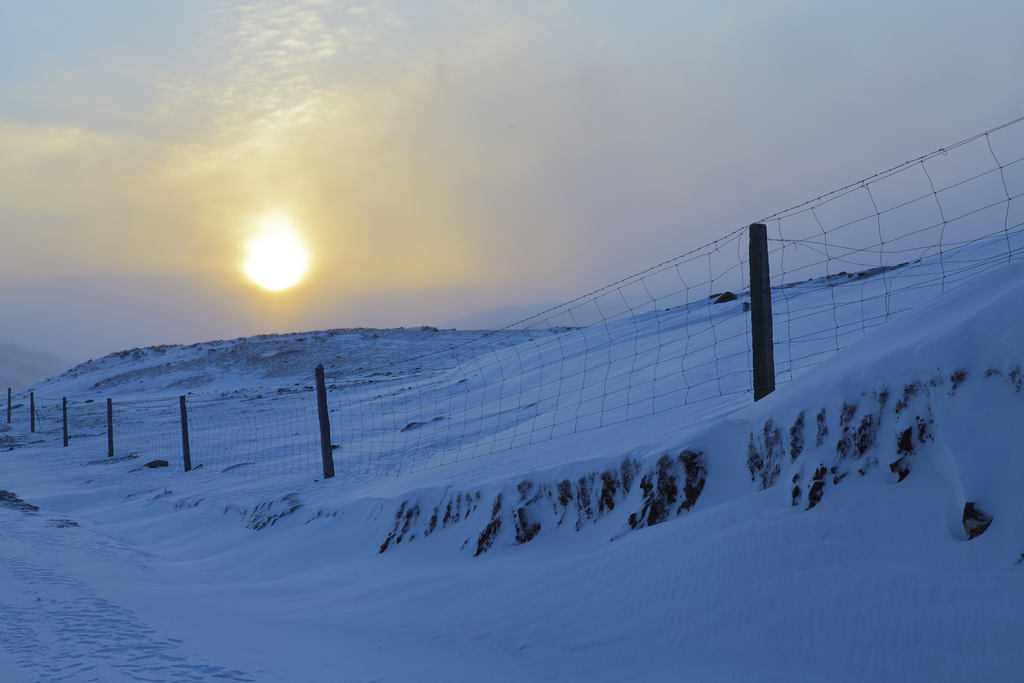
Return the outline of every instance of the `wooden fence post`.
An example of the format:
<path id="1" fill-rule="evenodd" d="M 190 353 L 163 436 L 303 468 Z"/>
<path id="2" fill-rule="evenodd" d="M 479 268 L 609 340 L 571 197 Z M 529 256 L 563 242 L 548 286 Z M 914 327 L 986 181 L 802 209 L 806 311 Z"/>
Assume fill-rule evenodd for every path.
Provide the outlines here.
<path id="1" fill-rule="evenodd" d="M 335 475 L 331 440 L 330 425 L 323 365 L 319 364 L 315 369 L 316 389 L 320 430 L 321 451 L 323 467 L 323 479 L 331 478 Z"/>
<path id="2" fill-rule="evenodd" d="M 113 457 L 114 453 L 113 425 L 112 412 L 112 399 L 108 397 L 106 401 L 107 413 L 107 434 L 108 450 L 107 457 Z"/>
<path id="3" fill-rule="evenodd" d="M 186 397 L 183 395 L 179 397 L 183 455 L 184 471 L 189 472 L 192 468 L 190 454 L 190 446 L 188 430 L 188 426 L 186 404 Z"/>
<path id="4" fill-rule="evenodd" d="M 775 379 L 771 295 L 770 276 L 766 224 L 756 223 L 749 226 L 749 257 L 750 279 L 753 386 L 754 400 L 757 401 L 775 390 Z"/>
<path id="5" fill-rule="evenodd" d="M 68 431 L 67 406 L 67 398 L 62 396 L 62 410 L 63 432 L 63 447 L 67 447 L 69 442 Z"/>
<path id="6" fill-rule="evenodd" d="M 33 434 L 35 431 L 35 411 L 34 392 L 30 392 L 30 430 Z"/>

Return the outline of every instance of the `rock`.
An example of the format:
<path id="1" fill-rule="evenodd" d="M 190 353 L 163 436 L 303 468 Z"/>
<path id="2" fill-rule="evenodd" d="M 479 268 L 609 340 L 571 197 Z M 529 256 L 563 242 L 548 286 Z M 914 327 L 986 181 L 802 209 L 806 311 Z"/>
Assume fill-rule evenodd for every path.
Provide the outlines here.
<path id="1" fill-rule="evenodd" d="M 703 459 L 703 453 L 686 449 L 678 457 L 679 462 L 683 464 L 685 472 L 684 495 L 684 500 L 677 511 L 677 515 L 683 510 L 690 510 L 702 492 L 705 485 L 707 472 Z"/>
<path id="2" fill-rule="evenodd" d="M 888 465 L 891 471 L 898 476 L 897 483 L 901 482 L 909 475 L 910 471 L 906 454 Z"/>
<path id="3" fill-rule="evenodd" d="M 808 494 L 808 506 L 804 509 L 809 510 L 816 506 L 821 501 L 826 482 L 825 478 L 828 472 L 824 465 L 819 465 L 816 469 L 812 480 L 812 484 Z"/>
<path id="4" fill-rule="evenodd" d="M 726 291 L 717 296 L 712 303 L 715 304 L 719 304 L 737 300 L 737 296 L 733 293 L 729 291 Z"/>
<path id="5" fill-rule="evenodd" d="M 772 486 L 781 472 L 781 468 L 785 458 L 785 445 L 783 441 L 782 430 L 776 426 L 770 418 L 764 423 L 763 436 L 751 434 L 748 441 L 748 454 L 747 465 L 751 475 L 751 480 L 758 483 L 763 490 Z"/>
<path id="6" fill-rule="evenodd" d="M 8 507 L 26 513 L 33 513 L 38 511 L 39 507 L 25 501 L 13 492 L 5 490 L 0 490 L 0 506 Z"/>
<path id="7" fill-rule="evenodd" d="M 244 526 L 254 531 L 258 531 L 274 525 L 283 518 L 293 514 L 303 506 L 296 492 L 292 492 L 284 495 L 274 500 L 264 502 L 256 505 L 252 512 L 245 521 Z M 189 507 L 194 507 L 199 504 L 197 500 L 196 504 Z"/>
<path id="8" fill-rule="evenodd" d="M 157 459 L 149 462 L 145 463 L 145 467 L 154 469 L 157 468 L 168 467 L 170 463 L 166 460 L 161 459 Z"/>
<path id="9" fill-rule="evenodd" d="M 656 468 L 650 471 L 642 477 L 640 484 L 643 494 L 640 512 L 630 514 L 628 521 L 630 528 L 635 529 L 658 524 L 686 510 L 690 510 L 700 495 L 705 485 L 707 472 L 703 457 L 703 452 L 685 449 L 675 459 L 665 454 L 657 461 Z M 683 501 L 677 506 L 680 490 L 680 479 L 682 483 Z"/>
<path id="10" fill-rule="evenodd" d="M 480 534 L 477 541 L 477 549 L 473 556 L 478 556 L 490 549 L 501 529 L 502 524 L 501 513 L 503 496 L 500 492 L 496 497 L 494 505 L 492 509 L 492 519 Z M 537 529 L 539 532 L 539 524 Z"/>
<path id="11" fill-rule="evenodd" d="M 531 541 L 541 529 L 541 523 L 533 519 L 528 511 L 525 508 L 521 507 L 516 510 L 515 521 L 515 536 L 517 544 L 522 544 Z"/>
<path id="12" fill-rule="evenodd" d="M 985 512 L 974 502 L 967 502 L 964 507 L 962 518 L 962 523 L 969 540 L 979 536 L 987 530 L 993 521 L 993 517 Z"/>

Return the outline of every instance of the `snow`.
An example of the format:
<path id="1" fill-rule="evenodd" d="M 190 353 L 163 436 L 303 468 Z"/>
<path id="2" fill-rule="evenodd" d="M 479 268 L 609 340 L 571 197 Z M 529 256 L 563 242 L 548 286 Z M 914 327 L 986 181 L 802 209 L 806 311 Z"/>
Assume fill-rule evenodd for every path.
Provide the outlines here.
<path id="1" fill-rule="evenodd" d="M 546 394 L 556 345 L 585 374 L 589 357 L 617 358 L 618 345 L 637 351 L 630 373 L 675 332 L 697 331 L 708 321 L 687 307 L 612 321 L 626 332 L 516 330 L 497 337 L 450 330 L 329 331 L 137 350 L 98 359 L 33 387 L 44 411 L 41 432 L 30 434 L 21 416 L 1 437 L 0 486 L 10 494 L 0 506 L 0 679 L 6 680 L 713 680 L 1013 680 L 1023 668 L 1024 518 L 1019 492 L 1024 481 L 1022 387 L 1024 266 L 991 263 L 961 279 L 936 279 L 928 261 L 852 284 L 860 297 L 891 288 L 895 319 L 836 351 L 832 335 L 801 350 L 822 354 L 794 367 L 776 392 L 754 405 L 745 388 L 667 409 L 629 415 L 629 390 L 607 392 L 618 418 L 583 425 L 559 416 L 586 397 L 586 385 Z M 339 476 L 320 482 L 311 368 L 321 361 L 329 371 Z M 775 292 L 777 305 L 832 316 L 822 305 L 850 292 L 813 282 Z M 195 471 L 182 472 L 176 410 L 179 392 L 189 400 Z M 107 459 L 102 397 L 118 404 L 118 457 Z M 993 517 L 987 531 L 969 541 L 960 517 L 969 501 Z M 54 405 L 67 395 L 76 411 L 70 447 L 62 449 Z M 742 302 L 700 310 L 743 333 Z M 747 370 L 742 334 L 720 351 L 740 378 Z M 653 357 L 654 382 L 679 382 L 679 365 L 660 374 Z M 436 446 L 454 427 L 461 440 L 453 453 Z M 172 467 L 148 470 L 141 463 L 164 456 Z M 778 340 L 801 337 L 791 326 L 777 329 Z M 402 409 L 392 424 L 371 414 Z M 893 286 L 897 275 L 917 284 L 905 291 Z M 446 418 L 401 432 L 408 421 Z M 506 403 L 526 393 L 534 407 Z"/>

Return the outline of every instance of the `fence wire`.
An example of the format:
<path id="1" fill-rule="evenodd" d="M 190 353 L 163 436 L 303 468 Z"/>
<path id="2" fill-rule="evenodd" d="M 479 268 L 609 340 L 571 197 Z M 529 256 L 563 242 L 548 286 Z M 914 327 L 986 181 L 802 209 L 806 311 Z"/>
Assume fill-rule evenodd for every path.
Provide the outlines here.
<path id="1" fill-rule="evenodd" d="M 1024 126 L 1021 118 L 763 220 L 769 229 L 773 292 L 776 370 L 779 382 L 786 382 L 878 327 L 976 273 L 1019 256 L 1024 238 Z"/>
<path id="2" fill-rule="evenodd" d="M 673 410 L 690 403 L 749 392 L 749 320 L 739 295 L 747 286 L 741 255 L 746 246 L 744 230 L 738 230 L 713 243 L 499 331 L 483 333 L 487 345 L 475 344 L 469 354 L 458 348 L 446 350 L 448 359 L 430 355 L 389 369 L 382 375 L 329 394 L 344 442 L 340 463 L 341 470 L 374 475 L 396 475 L 416 469 L 474 458 Z"/>
<path id="3" fill-rule="evenodd" d="M 494 454 L 695 405 L 732 405 L 752 391 L 747 226 L 689 252 L 496 331 L 467 332 L 422 354 L 406 353 L 401 339 L 364 339 L 370 331 L 356 331 L 364 346 L 325 368 L 336 472 L 387 477 Z M 899 316 L 984 270 L 1019 258 L 1024 244 L 1024 117 L 760 220 L 768 226 L 776 382 L 786 383 Z M 321 470 L 319 423 L 310 367 L 310 385 L 187 396 L 192 466 L 255 477 L 282 474 L 318 475 Z M 182 470 L 182 437 L 178 397 L 113 401 L 115 455 L 164 460 Z M 102 400 L 72 400 L 68 405 L 70 439 L 86 439 L 105 451 L 106 405 Z M 37 433 L 61 434 L 60 399 L 36 397 Z M 386 361 L 375 362 L 363 347 L 377 350 Z"/>
<path id="4" fill-rule="evenodd" d="M 319 436 L 316 399 L 311 390 L 282 389 L 271 397 L 263 394 L 251 395 L 188 397 L 188 423 L 193 468 L 200 466 L 247 476 L 266 476 L 280 474 L 309 474 L 317 472 L 320 465 Z"/>

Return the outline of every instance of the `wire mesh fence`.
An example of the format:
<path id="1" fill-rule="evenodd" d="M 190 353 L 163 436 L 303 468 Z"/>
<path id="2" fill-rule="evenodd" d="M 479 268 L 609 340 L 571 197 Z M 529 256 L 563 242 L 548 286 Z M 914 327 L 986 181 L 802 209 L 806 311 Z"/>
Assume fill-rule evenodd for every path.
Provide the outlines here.
<path id="1" fill-rule="evenodd" d="M 335 396 L 345 442 L 345 466 L 363 473 L 390 475 L 502 451 L 681 408 L 699 402 L 722 400 L 751 391 L 750 338 L 747 230 L 743 228 L 681 256 L 489 335 L 491 349 L 461 358 L 445 373 L 402 376 Z M 893 319 L 975 273 L 1019 255 L 1024 238 L 1024 126 L 1019 119 L 762 220 L 769 228 L 776 380 L 785 383 Z"/>
<path id="2" fill-rule="evenodd" d="M 458 348 L 444 350 L 452 359 L 442 371 L 388 369 L 387 377 L 332 393 L 332 404 L 344 441 L 341 469 L 370 474 L 396 475 L 407 471 L 481 456 L 673 410 L 694 402 L 749 392 L 749 320 L 738 295 L 747 285 L 740 254 L 745 247 L 744 231 L 738 230 L 716 242 L 499 331 L 483 333 L 488 343 L 463 356 Z M 419 358 L 423 365 L 436 365 L 436 358 Z"/>
<path id="3" fill-rule="evenodd" d="M 112 400 L 111 415 L 113 434 L 113 457 L 128 458 L 137 458 L 145 462 L 163 460 L 176 469 L 183 469 L 181 462 L 181 430 L 177 398 L 159 397 L 150 399 L 122 400 Z"/>
<path id="4" fill-rule="evenodd" d="M 91 441 L 106 436 L 106 411 L 105 402 L 92 399 L 69 400 L 67 409 L 68 417 L 68 432 L 70 441 L 75 441 L 87 439 Z"/>
<path id="5" fill-rule="evenodd" d="M 34 406 L 34 432 L 41 435 L 48 434 L 59 434 L 63 424 L 61 412 L 61 399 L 51 399 L 38 396 L 33 396 L 29 404 Z"/>
<path id="6" fill-rule="evenodd" d="M 264 395 L 225 397 L 218 396 L 190 397 L 188 404 L 188 423 L 193 467 L 203 467 L 250 476 L 265 476 L 275 474 L 308 474 L 316 472 L 320 464 L 319 437 L 315 397 L 311 391 L 287 389 L 272 397 Z M 179 425 L 179 455 L 181 450 Z"/>
<path id="7" fill-rule="evenodd" d="M 775 296 L 776 366 L 780 381 L 787 381 L 881 325 L 977 272 L 1019 256 L 1024 240 L 1024 124 L 1018 119 L 767 218 L 772 243 L 771 256 Z"/>
<path id="8" fill-rule="evenodd" d="M 748 234 L 745 226 L 677 257 L 498 330 L 468 334 L 422 353 L 392 354 L 390 361 L 327 364 L 328 415 L 336 442 L 331 450 L 337 472 L 386 477 L 498 453 L 700 404 L 712 410 L 742 404 L 751 391 L 751 339 Z M 769 239 L 776 381 L 786 383 L 888 322 L 988 268 L 1018 259 L 1024 243 L 1024 119 L 1019 119 L 765 218 Z M 322 453 L 314 387 L 295 385 L 274 389 L 188 396 L 188 427 L 193 466 L 255 476 L 319 473 Z M 164 459 L 181 470 L 182 432 L 178 397 L 113 402 L 115 455 Z M 69 402 L 70 438 L 97 438 L 107 432 L 103 402 Z M 61 429 L 60 399 L 37 398 L 38 432 L 50 434 Z M 374 334 L 369 345 L 390 343 Z"/>

